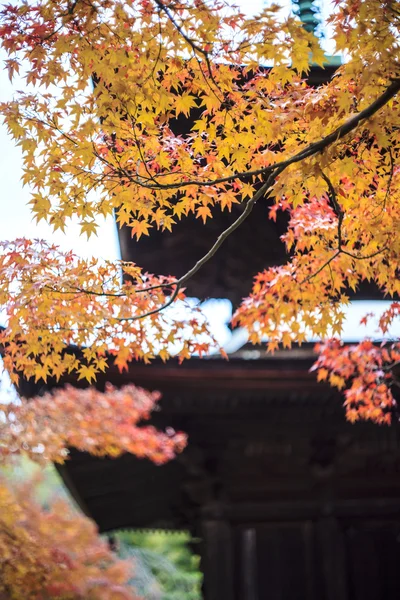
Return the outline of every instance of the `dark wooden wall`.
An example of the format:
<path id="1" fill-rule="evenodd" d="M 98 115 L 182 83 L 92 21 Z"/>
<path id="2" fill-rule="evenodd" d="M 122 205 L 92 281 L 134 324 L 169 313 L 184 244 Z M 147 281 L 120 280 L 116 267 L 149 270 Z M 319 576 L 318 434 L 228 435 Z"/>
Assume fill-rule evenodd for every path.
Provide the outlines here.
<path id="1" fill-rule="evenodd" d="M 204 592 L 205 600 L 315 600 L 397 600 L 400 596 L 400 517 L 383 515 L 361 518 L 355 514 L 344 518 L 332 516 L 288 520 L 274 519 L 239 524 L 221 520 L 204 520 L 204 541 L 207 552 L 202 565 L 205 573 Z M 294 514 L 298 511 L 298 506 L 293 505 Z"/>
<path id="2" fill-rule="evenodd" d="M 397 422 L 390 427 L 364 423 L 352 425 L 345 421 L 342 397 L 327 385 L 319 384 L 308 370 L 313 361 L 311 349 L 307 347 L 253 360 L 234 357 L 230 361 L 193 359 L 180 366 L 173 361 L 164 365 L 157 361 L 151 365 L 132 364 L 129 373 L 112 370 L 97 382 L 100 388 L 107 379 L 119 385 L 132 381 L 149 389 L 158 389 L 162 392 L 161 411 L 154 414 L 153 423 L 163 428 L 170 426 L 188 433 L 190 445 L 177 459 L 161 467 L 129 455 L 114 459 L 101 459 L 74 451 L 61 470 L 64 479 L 83 509 L 94 518 L 103 532 L 123 528 L 153 528 L 188 529 L 199 539 L 204 577 L 204 600 L 394 600 L 400 598 L 400 427 Z M 33 386 L 28 395 L 36 393 Z"/>

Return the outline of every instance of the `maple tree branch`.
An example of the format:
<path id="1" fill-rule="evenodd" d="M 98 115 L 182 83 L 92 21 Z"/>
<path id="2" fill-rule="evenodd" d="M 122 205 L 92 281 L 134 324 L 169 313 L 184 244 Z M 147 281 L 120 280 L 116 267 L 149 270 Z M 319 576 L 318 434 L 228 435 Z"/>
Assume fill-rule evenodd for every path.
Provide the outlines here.
<path id="1" fill-rule="evenodd" d="M 248 202 L 242 214 L 226 229 L 220 234 L 215 242 L 208 252 L 200 259 L 196 263 L 190 270 L 175 282 L 171 282 L 167 284 L 162 284 L 139 290 L 137 292 L 145 292 L 170 286 L 176 285 L 181 287 L 207 263 L 222 245 L 225 241 L 246 219 L 252 211 L 255 204 L 268 190 L 275 174 L 271 174 L 267 180 Z M 166 307 L 162 306 L 161 310 Z"/>
<path id="2" fill-rule="evenodd" d="M 247 218 L 250 214 L 258 200 L 267 193 L 273 178 L 279 174 L 279 169 L 277 172 L 273 172 L 265 182 L 249 201 L 247 202 L 246 207 L 240 216 L 228 227 L 220 234 L 208 252 L 190 269 L 176 281 L 171 282 L 167 284 L 161 284 L 138 290 L 138 292 L 148 292 L 152 290 L 158 289 L 174 285 L 181 287 L 194 275 L 210 260 L 225 241 Z M 164 304 L 159 310 L 151 311 L 151 315 L 166 308 Z M 138 318 L 143 318 L 150 315 L 146 314 Z"/>
<path id="3" fill-rule="evenodd" d="M 334 130 L 332 133 L 318 141 L 311 144 L 303 151 L 297 154 L 291 159 L 283 163 L 290 161 L 289 165 L 321 152 L 332 143 L 341 139 L 356 128 L 361 122 L 371 117 L 390 101 L 400 90 L 400 79 L 395 79 L 377 99 L 367 107 L 352 117 L 341 126 Z"/>
<path id="4" fill-rule="evenodd" d="M 298 284 L 302 285 L 312 279 L 316 276 L 328 266 L 329 266 L 332 261 L 337 258 L 340 254 L 344 254 L 356 260 L 366 260 L 371 259 L 386 251 L 388 248 L 386 245 L 385 247 L 369 255 L 364 256 L 360 255 L 356 255 L 343 249 L 342 247 L 338 248 L 334 254 L 322 265 L 314 272 L 309 275 Z"/>
<path id="5" fill-rule="evenodd" d="M 337 251 L 314 272 L 309 275 L 300 282 L 299 281 L 299 285 L 304 285 L 302 284 L 306 283 L 315 277 L 321 272 L 328 266 L 329 266 L 332 261 L 339 256 L 342 251 L 340 250 L 335 250 Z"/>
<path id="6" fill-rule="evenodd" d="M 388 250 L 388 249 L 387 245 L 385 247 L 370 254 L 365 256 L 360 255 L 356 255 L 352 253 L 345 250 L 341 249 L 341 253 L 342 253 L 356 260 L 366 260 L 371 259 Z"/>
<path id="7" fill-rule="evenodd" d="M 273 179 L 279 174 L 280 170 L 278 168 L 277 171 L 272 173 L 261 187 L 247 203 L 244 211 L 231 225 L 220 234 L 216 241 L 207 253 L 184 275 L 175 282 L 171 282 L 167 284 L 162 284 L 139 290 L 137 292 L 144 292 L 177 284 L 181 286 L 185 284 L 192 276 L 198 272 L 200 268 L 210 260 L 228 237 L 245 221 L 252 211 L 255 204 L 263 195 L 267 193 Z"/>
<path id="8" fill-rule="evenodd" d="M 171 22 L 178 32 L 187 43 L 191 47 L 194 52 L 199 53 L 206 57 L 207 57 L 207 52 L 199 46 L 183 31 L 182 27 L 176 20 L 172 13 L 170 12 L 169 7 L 166 6 L 162 0 L 154 0 L 155 4 L 157 5 L 159 9 L 165 13 L 169 20 Z"/>
<path id="9" fill-rule="evenodd" d="M 86 290 L 86 289 L 74 286 L 69 290 L 59 290 L 46 284 L 43 289 L 53 293 L 62 294 L 76 294 L 76 298 L 80 294 L 90 295 L 95 296 L 116 298 L 127 297 L 126 293 L 101 292 L 94 290 Z"/>
<path id="10" fill-rule="evenodd" d="M 220 234 L 215 242 L 208 252 L 200 259 L 196 262 L 194 266 L 181 277 L 175 281 L 159 284 L 136 290 L 136 293 L 142 293 L 169 287 L 175 287 L 174 291 L 166 303 L 146 313 L 130 317 L 115 319 L 120 322 L 131 321 L 142 319 L 162 311 L 173 303 L 183 285 L 201 269 L 214 255 L 230 235 L 245 221 L 252 211 L 257 201 L 267 193 L 273 179 L 280 172 L 278 171 L 271 174 L 260 188 L 247 203 L 245 208 L 241 215 L 227 228 Z M 80 288 L 75 288 L 75 291 L 89 295 L 117 297 L 126 296 L 126 294 L 117 294 L 87 290 Z M 60 293 L 56 290 L 46 286 L 49 291 Z M 75 293 L 67 291 L 63 293 Z"/>
<path id="11" fill-rule="evenodd" d="M 131 116 L 130 121 L 131 119 L 132 128 L 132 132 L 140 157 L 140 158 L 148 176 L 151 180 L 156 181 L 151 173 L 148 168 L 147 162 L 143 153 L 140 141 L 136 133 L 135 126 L 135 124 Z M 121 168 L 120 164 L 120 159 L 121 158 L 117 157 L 118 167 Z"/>
<path id="12" fill-rule="evenodd" d="M 159 9 L 158 14 L 158 34 L 159 40 L 158 51 L 157 56 L 154 62 L 153 67 L 150 74 L 144 81 L 144 83 L 147 82 L 151 77 L 153 80 L 154 83 L 155 81 L 154 74 L 155 74 L 160 58 L 161 57 L 163 44 L 162 43 L 163 38 L 162 36 L 161 15 L 161 9 Z"/>
<path id="13" fill-rule="evenodd" d="M 237 179 L 269 174 L 278 169 L 283 171 L 289 166 L 321 152 L 331 144 L 344 137 L 358 126 L 363 121 L 371 117 L 394 97 L 400 89 L 400 79 L 395 79 L 377 99 L 362 111 L 355 115 L 329 135 L 316 142 L 311 143 L 303 150 L 287 159 L 259 169 L 248 171 L 240 172 L 211 180 L 194 180 L 190 179 L 174 183 L 165 184 L 161 183 L 152 175 L 148 178 L 141 176 L 137 179 L 131 175 L 127 169 L 118 166 L 117 171 L 124 177 L 133 183 L 142 187 L 155 190 L 165 190 L 178 189 L 194 185 L 198 187 L 209 187 L 217 184 L 228 183 Z M 60 129 L 53 123 L 46 123 L 35 115 L 31 119 L 53 128 L 72 143 L 77 146 L 77 142 Z M 96 157 L 109 167 L 114 168 L 111 163 L 94 151 Z M 164 6 L 160 0 L 155 0 L 159 5 Z"/>
<path id="14" fill-rule="evenodd" d="M 327 175 L 321 170 L 321 175 L 328 187 L 329 193 L 329 200 L 330 200 L 336 215 L 338 219 L 338 250 L 341 251 L 342 247 L 342 226 L 344 215 L 344 213 L 337 199 L 336 191 L 331 181 Z"/>
<path id="15" fill-rule="evenodd" d="M 246 207 L 242 214 L 226 229 L 222 232 L 208 252 L 182 277 L 178 280 L 178 284 L 184 284 L 189 279 L 212 257 L 225 241 L 246 219 L 250 214 L 254 206 L 259 199 L 266 194 L 270 186 L 273 176 L 272 174 L 261 187 L 246 204 Z"/>
<path id="16" fill-rule="evenodd" d="M 390 192 L 394 171 L 395 164 L 393 154 L 391 149 L 389 146 L 388 151 L 390 159 L 390 170 L 389 175 L 386 192 L 383 204 L 382 210 L 384 210 L 386 205 L 387 200 Z"/>
<path id="17" fill-rule="evenodd" d="M 174 302 L 178 295 L 181 288 L 181 285 L 179 281 L 169 285 L 174 285 L 176 286 L 173 292 L 169 298 L 164 304 L 149 311 L 145 313 L 139 315 L 135 315 L 131 317 L 126 317 L 116 318 L 115 321 L 120 322 L 131 322 L 135 321 L 140 320 L 158 313 L 164 310 L 170 306 Z M 162 284 L 160 287 L 164 287 Z"/>
<path id="18" fill-rule="evenodd" d="M 246 177 L 258 175 L 268 175 L 267 179 L 260 188 L 247 203 L 243 213 L 227 229 L 222 232 L 208 252 L 184 275 L 175 281 L 148 287 L 136 291 L 142 293 L 163 288 L 174 287 L 174 291 L 164 304 L 140 315 L 118 319 L 118 321 L 133 321 L 145 318 L 160 312 L 172 304 L 178 295 L 180 288 L 210 260 L 233 231 L 239 227 L 251 212 L 255 204 L 268 190 L 274 178 L 291 165 L 322 152 L 327 147 L 345 136 L 352 131 L 364 120 L 371 117 L 391 99 L 400 89 L 400 80 L 396 78 L 376 100 L 365 109 L 354 116 L 332 133 L 318 141 L 310 144 L 304 149 L 290 158 L 257 170 L 239 173 L 207 182 L 188 181 L 172 184 L 156 184 L 156 186 L 147 186 L 156 189 L 177 189 L 184 186 L 195 185 L 202 186 L 231 181 L 239 177 Z M 321 272 L 325 268 L 342 252 L 356 260 L 369 259 L 385 251 L 386 247 L 368 256 L 361 256 L 355 255 L 342 249 L 342 237 L 341 226 L 343 218 L 343 213 L 338 202 L 334 186 L 327 175 L 321 172 L 323 178 L 328 187 L 331 202 L 338 217 L 338 250 L 321 266 L 302 281 L 300 285 L 310 280 Z M 160 0 L 154 0 L 168 15 L 168 8 L 164 6 Z M 82 290 L 83 293 L 89 294 L 94 293 L 88 290 Z M 130 176 L 124 169 L 124 176 Z M 144 186 L 141 178 L 139 184 Z M 104 295 L 99 292 L 95 295 Z M 56 128 L 55 124 L 50 125 Z"/>
<path id="19" fill-rule="evenodd" d="M 400 361 L 395 361 L 397 362 L 392 363 L 387 366 L 378 367 L 381 369 L 379 370 L 387 371 L 391 371 L 392 369 L 397 367 L 400 366 Z"/>
<path id="20" fill-rule="evenodd" d="M 342 225 L 344 216 L 344 212 L 341 207 L 337 199 L 336 191 L 329 177 L 321 169 L 320 173 L 327 185 L 329 193 L 329 199 L 333 207 L 335 213 L 338 219 L 338 247 L 335 253 L 321 266 L 314 272 L 301 281 L 299 285 L 301 285 L 309 281 L 317 275 L 328 266 L 330 267 L 330 263 L 341 254 L 344 254 L 356 260 L 366 260 L 371 259 L 387 250 L 387 246 L 371 254 L 364 256 L 355 254 L 343 249 L 342 244 L 343 244 L 342 235 Z"/>
<path id="21" fill-rule="evenodd" d="M 382 214 L 385 209 L 388 197 L 391 189 L 392 179 L 393 179 L 395 163 L 392 151 L 390 147 L 388 147 L 387 150 L 389 155 L 390 161 L 390 168 L 388 180 L 386 190 L 385 196 L 380 210 L 376 216 L 374 216 L 374 219 L 378 219 L 378 217 Z"/>
<path id="22" fill-rule="evenodd" d="M 227 183 L 239 178 L 245 178 L 268 174 L 279 168 L 283 170 L 289 166 L 310 157 L 320 153 L 333 143 L 341 139 L 350 133 L 363 121 L 370 118 L 391 100 L 400 90 L 400 79 L 395 79 L 391 83 L 379 97 L 367 107 L 352 117 L 342 125 L 335 129 L 332 133 L 317 141 L 309 144 L 306 148 L 289 158 L 265 167 L 255 170 L 240 172 L 211 180 L 190 180 L 167 184 L 158 183 L 157 186 L 147 185 L 141 182 L 135 182 L 142 186 L 152 189 L 177 189 L 194 185 L 200 187 L 204 187 L 211 186 L 222 183 Z"/>
<path id="23" fill-rule="evenodd" d="M 200 259 L 196 263 L 190 270 L 176 281 L 163 284 L 161 284 L 138 290 L 140 293 L 175 285 L 182 286 L 208 262 L 231 234 L 245 221 L 252 211 L 254 206 L 259 199 L 266 194 L 272 182 L 272 179 L 278 175 L 278 169 L 277 172 L 272 173 L 261 187 L 247 203 L 243 212 L 231 225 L 220 234 L 215 242 L 208 252 Z M 162 306 L 161 310 L 166 307 Z"/>
<path id="24" fill-rule="evenodd" d="M 337 199 L 337 197 L 335 189 L 331 181 L 325 173 L 321 169 L 321 175 L 324 180 L 327 184 L 330 196 L 329 197 L 336 215 L 339 217 L 344 214 Z"/>
<path id="25" fill-rule="evenodd" d="M 206 264 L 214 255 L 228 237 L 242 224 L 252 211 L 255 204 L 268 190 L 274 174 L 271 174 L 267 180 L 247 203 L 244 211 L 229 227 L 222 232 L 208 252 L 184 275 L 176 281 L 149 287 L 136 291 L 144 292 L 162 288 L 175 286 L 174 290 L 167 302 L 162 305 L 142 314 L 129 317 L 116 318 L 116 322 L 131 322 L 143 319 L 158 313 L 166 309 L 175 301 L 182 286 Z M 87 294 L 91 294 L 91 291 L 83 291 Z M 100 292 L 95 295 L 102 295 Z"/>

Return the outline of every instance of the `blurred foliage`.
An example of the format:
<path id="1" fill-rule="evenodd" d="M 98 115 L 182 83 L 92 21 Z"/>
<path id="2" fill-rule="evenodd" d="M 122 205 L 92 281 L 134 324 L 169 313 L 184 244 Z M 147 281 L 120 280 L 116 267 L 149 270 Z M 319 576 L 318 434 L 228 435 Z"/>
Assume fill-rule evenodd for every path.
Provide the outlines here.
<path id="1" fill-rule="evenodd" d="M 125 559 L 131 559 L 135 564 L 135 575 L 131 583 L 144 600 L 201 600 L 201 575 L 199 571 L 199 557 L 192 553 L 189 548 L 191 537 L 186 532 L 140 531 L 122 531 L 115 534 L 116 548 L 121 557 Z M 44 468 L 39 466 L 28 459 L 18 458 L 12 467 L 2 467 L 1 471 L 10 481 L 15 483 L 35 479 L 39 482 L 35 488 L 37 501 L 47 508 L 54 499 L 61 498 L 72 501 L 56 469 L 51 465 Z"/>
<path id="2" fill-rule="evenodd" d="M 10 482 L 21 483 L 32 479 L 37 481 L 37 485 L 35 485 L 35 499 L 43 506 L 47 508 L 52 501 L 61 498 L 72 503 L 72 499 L 65 487 L 60 476 L 54 466 L 50 464 L 45 467 L 40 466 L 24 456 L 20 456 L 13 462 L 12 466 L 1 466 L 1 473 L 6 476 Z"/>
<path id="3" fill-rule="evenodd" d="M 118 533 L 116 537 L 122 558 L 135 557 L 137 566 L 135 578 L 133 582 L 139 593 L 143 594 L 147 600 L 201 600 L 201 575 L 199 571 L 199 557 L 193 554 L 189 548 L 191 537 L 186 532 L 140 531 L 124 531 Z"/>

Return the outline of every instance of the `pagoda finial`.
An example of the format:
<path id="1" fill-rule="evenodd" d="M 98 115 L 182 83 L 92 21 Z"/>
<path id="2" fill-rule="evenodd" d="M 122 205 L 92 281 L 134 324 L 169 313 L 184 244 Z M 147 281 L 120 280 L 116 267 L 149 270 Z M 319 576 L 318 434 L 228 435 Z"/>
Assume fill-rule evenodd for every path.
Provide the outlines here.
<path id="1" fill-rule="evenodd" d="M 314 0 L 293 0 L 293 3 L 298 5 L 297 14 L 301 20 L 306 30 L 311 33 L 316 33 L 316 28 L 320 25 L 320 21 L 316 14 L 318 10 L 315 6 Z"/>
<path id="2" fill-rule="evenodd" d="M 317 34 L 317 30 L 321 24 L 321 18 L 320 9 L 316 6 L 316 2 L 313 0 L 292 0 L 292 3 L 297 5 L 295 12 L 303 24 L 303 27 L 310 33 L 312 33 L 318 37 L 324 36 L 321 30 Z M 342 63 L 340 55 L 331 55 L 329 54 L 325 56 L 326 60 L 324 67 L 328 66 L 338 68 Z"/>

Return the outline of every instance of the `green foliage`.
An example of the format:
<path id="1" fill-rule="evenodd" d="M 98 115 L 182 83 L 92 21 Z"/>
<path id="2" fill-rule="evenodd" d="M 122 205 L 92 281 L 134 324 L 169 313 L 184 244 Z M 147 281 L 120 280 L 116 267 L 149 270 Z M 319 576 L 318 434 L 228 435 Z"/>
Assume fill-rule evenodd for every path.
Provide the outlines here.
<path id="1" fill-rule="evenodd" d="M 200 600 L 201 576 L 199 570 L 199 557 L 195 555 L 189 550 L 188 545 L 191 539 L 187 533 L 181 532 L 162 532 L 158 531 L 146 532 L 131 532 L 120 532 L 117 536 L 120 548 L 120 552 L 123 558 L 135 557 L 137 568 L 135 578 L 133 582 L 139 593 L 145 594 L 147 600 Z"/>

